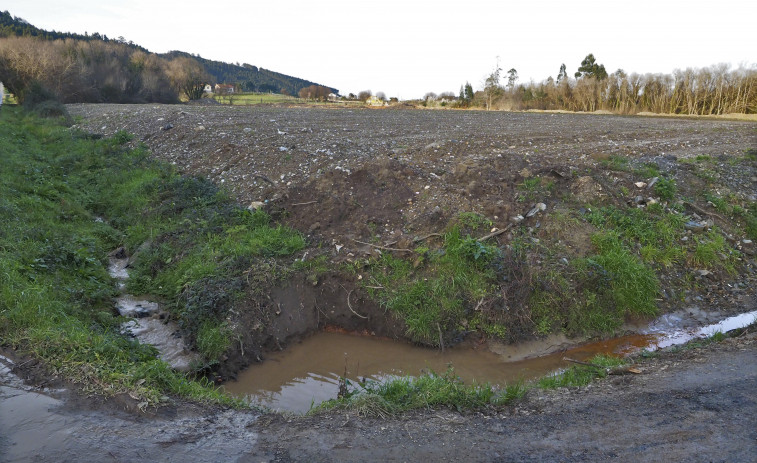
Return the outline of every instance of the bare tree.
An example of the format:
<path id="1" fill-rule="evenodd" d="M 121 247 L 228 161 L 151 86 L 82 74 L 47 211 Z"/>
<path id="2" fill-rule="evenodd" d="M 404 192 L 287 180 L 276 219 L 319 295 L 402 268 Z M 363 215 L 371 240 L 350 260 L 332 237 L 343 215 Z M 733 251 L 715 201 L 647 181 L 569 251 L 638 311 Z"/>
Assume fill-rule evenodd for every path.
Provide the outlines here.
<path id="1" fill-rule="evenodd" d="M 372 96 L 372 94 L 371 90 L 364 90 L 359 92 L 357 96 L 358 100 L 365 102 L 366 101 Z"/>
<path id="2" fill-rule="evenodd" d="M 193 58 L 185 57 L 176 57 L 168 63 L 167 74 L 170 80 L 172 87 L 179 93 L 184 95 L 190 100 L 200 99 L 203 94 L 205 85 L 211 78 L 200 63 Z"/>

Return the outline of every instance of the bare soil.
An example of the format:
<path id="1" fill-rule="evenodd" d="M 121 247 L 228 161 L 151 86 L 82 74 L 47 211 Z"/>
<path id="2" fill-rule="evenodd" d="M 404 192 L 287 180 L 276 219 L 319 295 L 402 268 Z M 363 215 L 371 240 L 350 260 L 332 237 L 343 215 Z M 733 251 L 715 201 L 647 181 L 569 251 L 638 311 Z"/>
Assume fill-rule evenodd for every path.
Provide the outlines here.
<path id="1" fill-rule="evenodd" d="M 589 237 L 597 230 L 583 220 L 565 220 L 592 206 L 646 203 L 655 192 L 636 183 L 653 181 L 641 173 L 647 165 L 676 182 L 676 199 L 690 216 L 723 229 L 731 246 L 742 253 L 736 276 L 715 269 L 703 276 L 686 263 L 667 268 L 659 275 L 664 288 L 658 305 L 663 313 L 695 307 L 728 315 L 756 308 L 755 291 L 755 243 L 745 242 L 741 219 L 720 214 L 701 195 L 708 190 L 745 208 L 757 200 L 757 161 L 741 162 L 748 149 L 757 149 L 757 123 L 740 121 L 581 114 L 307 108 L 182 105 L 68 105 L 72 115 L 79 118 L 79 129 L 109 135 L 121 130 L 136 134 L 133 143 L 146 143 L 155 157 L 175 165 L 181 172 L 203 175 L 227 187 L 242 204 L 263 203 L 266 211 L 308 236 L 308 258 L 325 254 L 331 262 L 353 261 L 390 249 L 412 249 L 420 239 L 431 247 L 441 245 L 440 236 L 461 213 L 474 212 L 491 221 L 491 228 L 475 230 L 476 237 L 509 227 L 509 231 L 492 238 L 502 245 L 523 234 L 569 259 L 588 255 L 592 247 Z M 239 320 L 241 326 L 280 326 L 244 343 L 264 348 L 247 348 L 254 360 L 321 326 L 329 325 L 401 338 L 404 326 L 371 300 L 353 276 L 339 274 L 308 281 L 292 281 L 283 293 L 298 292 L 297 300 L 275 298 L 264 319 Z M 503 322 L 510 327 L 510 343 L 534 337 L 527 317 L 514 315 Z M 251 360 L 233 354 L 220 376 L 227 376 Z M 539 178 L 542 184 L 529 192 L 524 182 Z M 509 304 L 516 306 L 519 292 L 510 287 Z M 528 212 L 541 202 L 546 209 L 528 218 Z M 359 317 L 347 308 L 347 295 L 363 317 Z M 612 167 L 616 159 L 626 160 L 623 168 Z M 705 155 L 709 162 L 690 162 Z M 533 256 L 536 267 L 544 256 Z"/>

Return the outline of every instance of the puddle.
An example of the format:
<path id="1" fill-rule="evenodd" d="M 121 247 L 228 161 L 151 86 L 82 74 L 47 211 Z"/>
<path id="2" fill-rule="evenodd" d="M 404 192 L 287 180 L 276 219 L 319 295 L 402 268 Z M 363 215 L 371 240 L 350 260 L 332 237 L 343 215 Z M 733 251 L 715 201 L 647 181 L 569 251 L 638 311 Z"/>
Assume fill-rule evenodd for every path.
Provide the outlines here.
<path id="1" fill-rule="evenodd" d="M 639 333 L 564 349 L 564 338 L 555 338 L 514 346 L 497 345 L 493 351 L 486 348 L 454 347 L 443 352 L 417 347 L 410 344 L 369 337 L 327 332 L 319 333 L 283 351 L 270 354 L 262 364 L 253 365 L 239 374 L 238 380 L 224 384 L 225 390 L 237 396 L 246 398 L 253 403 L 275 409 L 302 413 L 321 402 L 336 397 L 338 390 L 338 380 L 347 370 L 347 377 L 353 381 L 364 378 L 378 380 L 407 375 L 414 376 L 431 371 L 443 373 L 450 364 L 454 367 L 455 374 L 469 384 L 473 381 L 498 385 L 537 378 L 567 367 L 564 356 L 583 361 L 598 354 L 627 355 L 643 349 L 652 350 L 684 343 L 696 338 L 709 336 L 719 331 L 724 332 L 751 324 L 757 317 L 757 310 L 702 327 L 676 328 L 670 318 L 655 321 L 641 329 Z M 535 356 L 529 357 L 527 349 Z"/>
<path id="2" fill-rule="evenodd" d="M 120 315 L 133 319 L 121 325 L 122 332 L 127 333 L 138 339 L 140 343 L 152 345 L 158 350 L 159 358 L 167 363 L 174 369 L 181 371 L 189 371 L 191 365 L 199 359 L 198 355 L 188 350 L 179 334 L 179 330 L 175 323 L 165 321 L 165 315 L 161 311 L 158 303 L 151 301 L 137 298 L 128 294 L 122 294 L 116 301 L 115 305 Z M 120 250 L 109 257 L 109 272 L 112 277 L 117 280 L 119 290 L 123 291 L 125 287 L 125 282 L 129 277 L 127 268 L 130 260 Z"/>
<path id="3" fill-rule="evenodd" d="M 28 461 L 29 453 L 46 445 L 63 445 L 68 434 L 68 423 L 63 420 L 55 420 L 50 418 L 50 410 L 60 406 L 62 402 L 45 394 L 36 392 L 13 373 L 10 366 L 14 362 L 0 355 L 0 453 L 3 461 L 15 462 Z M 51 392 L 48 388 L 44 392 Z"/>

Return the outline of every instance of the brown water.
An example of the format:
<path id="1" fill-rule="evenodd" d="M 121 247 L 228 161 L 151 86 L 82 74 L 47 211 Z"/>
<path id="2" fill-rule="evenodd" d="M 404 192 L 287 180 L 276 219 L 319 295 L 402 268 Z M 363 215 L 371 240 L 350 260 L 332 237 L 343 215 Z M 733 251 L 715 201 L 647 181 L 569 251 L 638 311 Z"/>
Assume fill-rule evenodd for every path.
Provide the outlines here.
<path id="1" fill-rule="evenodd" d="M 539 354 L 551 346 L 554 351 L 554 339 L 529 344 L 528 348 L 538 356 L 525 359 L 522 346 L 499 346 L 494 354 L 487 345 L 476 348 L 460 346 L 442 352 L 405 343 L 369 337 L 329 332 L 319 333 L 284 351 L 270 354 L 264 363 L 254 365 L 241 373 L 236 381 L 226 383 L 223 388 L 235 395 L 248 398 L 251 402 L 276 409 L 297 412 L 305 412 L 322 401 L 335 398 L 338 391 L 338 379 L 344 375 L 353 381 L 363 378 L 381 380 L 396 376 L 413 376 L 432 371 L 443 374 L 452 365 L 456 374 L 468 384 L 475 382 L 499 385 L 540 377 L 569 366 L 564 357 L 585 361 L 597 354 L 626 355 L 642 349 L 652 350 L 686 342 L 692 339 L 749 325 L 757 316 L 757 311 L 726 319 L 721 322 L 704 326 L 681 329 L 666 321 L 663 328 L 658 320 L 641 329 L 641 333 L 564 349 L 557 347 L 559 351 L 544 355 Z"/>

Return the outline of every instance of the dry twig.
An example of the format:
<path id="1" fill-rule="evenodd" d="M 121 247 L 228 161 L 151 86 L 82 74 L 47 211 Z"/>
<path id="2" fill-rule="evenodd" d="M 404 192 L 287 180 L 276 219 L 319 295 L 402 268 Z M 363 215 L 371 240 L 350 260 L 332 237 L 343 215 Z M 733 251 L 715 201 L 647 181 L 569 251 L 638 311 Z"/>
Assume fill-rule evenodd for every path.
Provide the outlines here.
<path id="1" fill-rule="evenodd" d="M 365 245 L 371 246 L 375 248 L 389 251 L 406 252 L 412 252 L 414 251 L 410 249 L 398 248 L 392 248 L 373 244 L 353 239 L 354 242 Z"/>
<path id="2" fill-rule="evenodd" d="M 350 300 L 350 296 L 353 290 L 350 290 L 348 293 L 347 298 L 347 302 L 349 310 L 354 314 L 359 317 L 364 319 L 368 319 L 368 317 L 366 316 L 361 315 L 354 311 L 354 310 L 351 306 Z"/>

